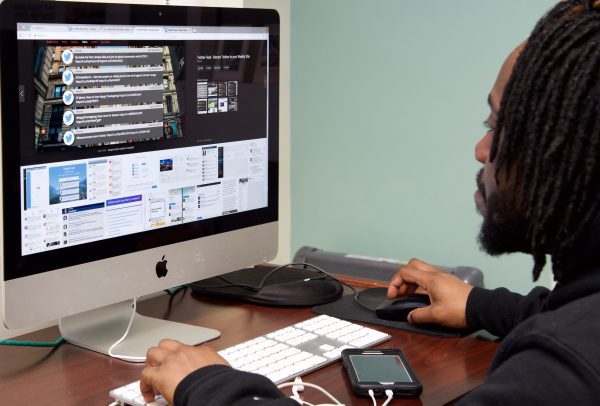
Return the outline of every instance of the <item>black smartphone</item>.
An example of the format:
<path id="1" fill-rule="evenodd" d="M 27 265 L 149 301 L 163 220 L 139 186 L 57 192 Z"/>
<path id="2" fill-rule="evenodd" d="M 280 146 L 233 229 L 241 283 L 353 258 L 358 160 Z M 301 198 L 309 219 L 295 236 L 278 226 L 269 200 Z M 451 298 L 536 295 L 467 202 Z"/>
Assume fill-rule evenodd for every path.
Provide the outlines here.
<path id="1" fill-rule="evenodd" d="M 354 393 L 360 396 L 369 396 L 369 389 L 373 390 L 375 396 L 384 396 L 386 390 L 393 390 L 394 396 L 405 397 L 416 397 L 422 393 L 422 385 L 400 350 L 394 349 L 344 349 L 341 354 L 344 367 L 347 372 Z"/>

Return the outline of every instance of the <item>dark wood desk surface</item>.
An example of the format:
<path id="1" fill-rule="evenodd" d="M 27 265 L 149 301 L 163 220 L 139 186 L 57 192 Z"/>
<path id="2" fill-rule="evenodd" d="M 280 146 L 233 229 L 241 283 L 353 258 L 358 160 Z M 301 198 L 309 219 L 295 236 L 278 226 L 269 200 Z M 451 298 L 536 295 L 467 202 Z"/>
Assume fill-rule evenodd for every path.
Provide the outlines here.
<path id="1" fill-rule="evenodd" d="M 68 344 L 64 344 L 56 349 L 0 346 L 0 405 L 107 405 L 111 402 L 108 391 L 138 379 L 142 365 L 124 362 Z M 424 390 L 419 399 L 393 400 L 392 405 L 438 405 L 450 402 L 482 383 L 498 343 L 481 338 L 470 337 L 451 339 L 441 339 L 384 327 L 375 327 L 392 335 L 392 339 L 378 346 L 399 348 L 404 352 L 423 384 Z M 208 344 L 218 350 L 314 316 L 309 308 L 271 308 L 213 300 L 200 300 L 192 296 L 188 290 L 173 296 L 172 300 L 165 295 L 139 303 L 138 308 L 140 313 L 218 329 L 223 333 L 221 337 Z M 352 393 L 341 364 L 339 362 L 305 376 L 303 380 L 321 385 L 347 405 L 370 405 L 372 400 L 355 397 Z M 60 335 L 56 326 L 20 337 L 27 340 L 53 341 Z M 304 398 L 313 403 L 327 402 L 326 398 L 315 390 L 307 389 Z"/>

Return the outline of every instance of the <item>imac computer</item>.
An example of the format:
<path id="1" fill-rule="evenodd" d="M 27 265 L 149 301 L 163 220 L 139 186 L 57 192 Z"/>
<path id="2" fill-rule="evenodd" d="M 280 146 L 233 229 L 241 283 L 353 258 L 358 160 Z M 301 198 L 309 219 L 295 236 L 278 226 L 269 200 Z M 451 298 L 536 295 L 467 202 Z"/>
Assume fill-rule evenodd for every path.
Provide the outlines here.
<path id="1" fill-rule="evenodd" d="M 0 5 L 2 194 L 1 211 L 4 323 L 9 328 L 33 327 L 58 318 L 61 334 L 70 342 L 103 353 L 125 333 L 132 310 L 131 299 L 273 259 L 277 251 L 278 188 L 279 66 L 279 15 L 272 10 L 6 0 Z M 136 316 L 129 337 L 114 351 L 143 358 L 148 348 L 163 338 L 177 338 L 193 345 L 219 336 L 219 331 Z"/>

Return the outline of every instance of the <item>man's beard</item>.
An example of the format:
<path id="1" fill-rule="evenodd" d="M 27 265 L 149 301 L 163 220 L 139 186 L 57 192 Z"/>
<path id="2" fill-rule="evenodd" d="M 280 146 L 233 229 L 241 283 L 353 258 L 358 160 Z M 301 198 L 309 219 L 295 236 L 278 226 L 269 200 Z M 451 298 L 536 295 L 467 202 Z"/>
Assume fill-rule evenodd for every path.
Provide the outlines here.
<path id="1" fill-rule="evenodd" d="M 509 195 L 511 189 L 501 188 L 496 192 L 487 195 L 483 186 L 480 180 L 481 172 L 477 178 L 478 189 L 483 196 L 485 201 L 485 214 L 483 214 L 483 221 L 478 238 L 479 244 L 482 250 L 493 256 L 501 255 L 506 253 L 519 252 L 529 253 L 531 251 L 526 238 L 527 232 L 527 223 L 524 217 L 519 214 L 519 210 L 513 199 Z"/>

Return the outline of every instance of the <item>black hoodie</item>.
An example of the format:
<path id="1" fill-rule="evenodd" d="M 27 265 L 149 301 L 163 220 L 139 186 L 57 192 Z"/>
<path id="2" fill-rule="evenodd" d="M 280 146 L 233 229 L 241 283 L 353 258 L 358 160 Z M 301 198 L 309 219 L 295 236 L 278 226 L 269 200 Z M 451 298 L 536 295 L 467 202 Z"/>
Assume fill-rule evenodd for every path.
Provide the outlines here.
<path id="1" fill-rule="evenodd" d="M 562 279 L 552 291 L 538 286 L 525 296 L 513 293 L 503 288 L 492 290 L 474 288 L 468 297 L 466 313 L 468 327 L 473 330 L 485 329 L 503 339 L 492 363 L 486 382 L 459 400 L 461 405 L 575 405 L 600 404 L 600 307 L 600 224 L 596 222 L 581 240 L 574 267 L 563 273 Z M 239 371 L 223 366 L 209 366 L 192 373 L 179 384 L 175 393 L 175 406 L 208 405 L 294 405 L 298 403 L 284 396 L 267 378 Z"/>
<path id="2" fill-rule="evenodd" d="M 574 250 L 572 265 L 567 271 L 562 272 L 561 280 L 552 291 L 537 286 L 526 297 L 512 293 L 505 289 L 489 290 L 474 288 L 469 296 L 467 304 L 467 322 L 470 328 L 482 328 L 504 338 L 492 363 L 489 375 L 485 383 L 464 397 L 459 404 L 513 405 L 577 405 L 600 404 L 600 223 L 597 218 L 581 240 L 581 244 Z"/>

